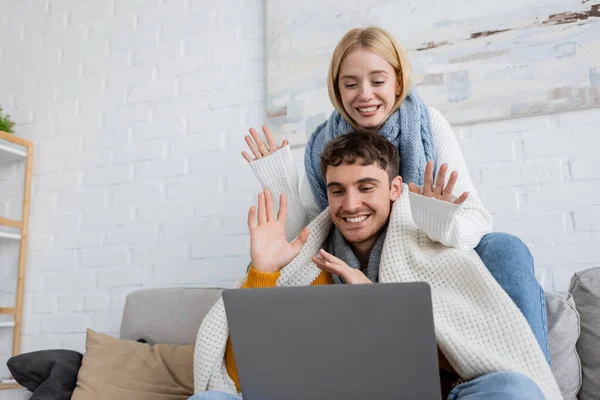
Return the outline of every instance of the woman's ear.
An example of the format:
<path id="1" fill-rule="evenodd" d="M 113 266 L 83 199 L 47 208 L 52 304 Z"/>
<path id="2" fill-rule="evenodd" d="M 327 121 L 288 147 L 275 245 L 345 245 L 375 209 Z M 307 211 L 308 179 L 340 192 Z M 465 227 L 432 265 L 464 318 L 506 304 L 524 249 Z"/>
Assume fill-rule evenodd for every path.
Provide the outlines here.
<path id="1" fill-rule="evenodd" d="M 399 81 L 397 81 L 396 90 L 395 95 L 396 93 L 396 97 L 399 97 L 401 95 L 402 91 L 402 83 Z"/>
<path id="2" fill-rule="evenodd" d="M 390 199 L 392 202 L 398 199 L 401 195 L 403 186 L 402 185 L 402 180 L 401 176 L 396 176 L 392 181 L 390 185 Z"/>

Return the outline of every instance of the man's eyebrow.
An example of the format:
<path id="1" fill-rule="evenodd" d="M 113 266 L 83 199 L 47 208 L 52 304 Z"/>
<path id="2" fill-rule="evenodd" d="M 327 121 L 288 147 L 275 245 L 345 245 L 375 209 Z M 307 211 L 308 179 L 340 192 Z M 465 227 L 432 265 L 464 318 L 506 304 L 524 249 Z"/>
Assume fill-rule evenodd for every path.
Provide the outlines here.
<path id="1" fill-rule="evenodd" d="M 388 72 L 384 70 L 374 70 L 369 73 L 369 75 L 383 74 L 388 75 Z M 358 77 L 353 75 L 343 75 L 343 76 L 339 78 L 340 80 L 347 79 L 358 79 Z"/>
<path id="2" fill-rule="evenodd" d="M 381 183 L 381 181 L 375 178 L 371 177 L 364 177 L 366 178 L 362 178 L 355 182 L 355 184 L 370 183 Z M 327 188 L 329 188 L 335 186 L 343 186 L 341 183 L 333 181 L 334 182 L 330 182 L 327 184 Z"/>
<path id="3" fill-rule="evenodd" d="M 382 182 L 378 180 L 378 179 L 370 177 L 366 177 L 361 179 L 356 182 L 357 184 L 366 183 L 379 183 Z"/>

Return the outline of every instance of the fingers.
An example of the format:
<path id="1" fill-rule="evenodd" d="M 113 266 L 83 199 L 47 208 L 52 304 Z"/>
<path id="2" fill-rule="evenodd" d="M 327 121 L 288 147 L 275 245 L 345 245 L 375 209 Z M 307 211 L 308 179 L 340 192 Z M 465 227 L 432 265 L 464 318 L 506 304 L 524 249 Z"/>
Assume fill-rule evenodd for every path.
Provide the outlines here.
<path id="1" fill-rule="evenodd" d="M 269 148 L 271 151 L 275 151 L 277 148 L 277 146 L 273 136 L 270 131 L 268 127 L 266 125 L 262 127 L 262 129 L 265 135 Z"/>
<path id="2" fill-rule="evenodd" d="M 329 253 L 326 250 L 322 249 L 319 251 L 319 255 L 327 261 L 329 262 L 346 265 L 343 261 Z"/>
<path id="3" fill-rule="evenodd" d="M 346 276 L 349 268 L 344 262 L 332 255 L 323 249 L 318 252 L 320 257 L 314 256 L 312 258 L 313 262 L 320 268 L 328 272 L 333 273 L 342 277 L 343 279 Z"/>
<path id="4" fill-rule="evenodd" d="M 320 269 L 330 273 L 338 275 L 343 277 L 341 272 L 339 266 L 333 264 L 333 263 L 329 262 L 322 258 L 313 255 L 311 259 Z"/>
<path id="5" fill-rule="evenodd" d="M 267 221 L 266 211 L 266 207 L 265 194 L 261 192 L 258 196 L 258 225 L 262 225 L 266 223 Z"/>
<path id="6" fill-rule="evenodd" d="M 311 230 L 307 227 L 302 230 L 301 231 L 298 236 L 291 244 L 291 246 L 294 252 L 294 257 L 298 254 L 306 242 L 308 238 L 310 231 Z"/>
<path id="7" fill-rule="evenodd" d="M 409 187 L 409 191 L 416 194 L 420 194 L 420 192 L 418 187 L 414 182 L 410 182 L 408 186 Z"/>
<path id="8" fill-rule="evenodd" d="M 252 157 L 249 157 L 251 156 L 247 153 L 248 152 L 242 151 L 242 155 L 245 160 L 250 163 L 251 162 L 253 161 Z"/>
<path id="9" fill-rule="evenodd" d="M 260 152 L 250 136 L 245 136 L 245 140 L 248 146 L 252 152 L 256 160 L 262 157 Z"/>
<path id="10" fill-rule="evenodd" d="M 434 188 L 434 192 L 437 198 L 441 198 L 443 196 L 445 183 L 446 174 L 448 169 L 448 165 L 446 163 L 442 164 L 440 168 L 436 179 L 436 183 Z"/>
<path id="11" fill-rule="evenodd" d="M 460 197 L 453 202 L 454 204 L 459 205 L 463 204 L 467 199 L 469 196 L 469 192 L 464 192 Z"/>
<path id="12" fill-rule="evenodd" d="M 303 243 L 302 244 L 306 243 L 310 233 L 310 229 L 308 227 L 304 227 L 306 228 L 302 229 L 297 238 L 297 240 L 301 240 L 299 241 Z"/>
<path id="13" fill-rule="evenodd" d="M 458 176 L 458 172 L 457 171 L 453 171 L 450 175 L 450 177 L 448 181 L 448 183 L 444 189 L 443 193 L 442 200 L 446 201 L 450 201 L 451 200 L 455 184 L 456 184 Z"/>
<path id="14" fill-rule="evenodd" d="M 424 179 L 423 191 L 423 195 L 429 197 L 433 194 L 433 161 L 428 161 L 425 168 Z"/>
<path id="15" fill-rule="evenodd" d="M 257 226 L 256 219 L 256 208 L 255 206 L 251 206 L 248 213 L 248 226 L 249 230 L 251 230 Z"/>
<path id="16" fill-rule="evenodd" d="M 267 222 L 272 221 L 275 219 L 275 214 L 272 195 L 270 190 L 266 189 L 264 191 L 265 196 L 266 212 L 266 214 Z"/>
<path id="17" fill-rule="evenodd" d="M 279 208 L 277 220 L 281 222 L 285 225 L 287 216 L 287 197 L 282 192 L 280 195 L 280 206 Z"/>
<path id="18" fill-rule="evenodd" d="M 275 139 L 267 125 L 261 126 L 267 142 L 267 146 L 255 128 L 250 128 L 249 131 L 250 135 L 246 135 L 244 139 L 252 153 L 254 157 L 253 159 L 247 152 L 243 151 L 242 155 L 246 161 L 250 162 L 267 156 L 274 152 L 278 149 Z M 283 140 L 281 147 L 289 145 L 289 140 Z"/>
<path id="19" fill-rule="evenodd" d="M 249 131 L 256 144 L 256 145 L 260 151 L 261 156 L 265 156 L 269 154 L 269 151 L 265 145 L 264 142 L 257 131 L 253 128 L 252 127 Z"/>

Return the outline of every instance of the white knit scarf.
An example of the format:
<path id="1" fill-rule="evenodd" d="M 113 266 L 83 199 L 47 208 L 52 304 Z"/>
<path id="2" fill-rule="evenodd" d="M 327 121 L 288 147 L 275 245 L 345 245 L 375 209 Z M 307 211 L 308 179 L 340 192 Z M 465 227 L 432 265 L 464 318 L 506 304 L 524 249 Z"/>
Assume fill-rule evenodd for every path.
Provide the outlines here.
<path id="1" fill-rule="evenodd" d="M 513 302 L 488 271 L 474 250 L 467 252 L 445 246 L 432 240 L 416 226 L 412 219 L 407 185 L 403 185 L 403 193 L 393 206 L 380 264 L 379 283 L 425 281 L 431 286 L 436 337 L 438 345 L 458 374 L 464 379 L 469 380 L 488 373 L 504 371 L 520 372 L 531 378 L 541 389 L 547 400 L 562 399 L 560 390 L 548 364 L 526 320 Z M 236 393 L 236 388 L 226 369 L 224 355 L 229 333 L 222 297 L 212 308 L 201 323 L 196 341 L 194 359 L 194 374 L 195 392 L 210 390 Z M 306 243 L 297 257 L 281 271 L 277 286 L 306 286 L 311 284 L 321 272 L 311 260 L 311 256 L 317 253 L 322 247 L 332 226 L 328 208 L 309 224 L 311 232 Z M 233 287 L 242 286 L 242 280 Z"/>

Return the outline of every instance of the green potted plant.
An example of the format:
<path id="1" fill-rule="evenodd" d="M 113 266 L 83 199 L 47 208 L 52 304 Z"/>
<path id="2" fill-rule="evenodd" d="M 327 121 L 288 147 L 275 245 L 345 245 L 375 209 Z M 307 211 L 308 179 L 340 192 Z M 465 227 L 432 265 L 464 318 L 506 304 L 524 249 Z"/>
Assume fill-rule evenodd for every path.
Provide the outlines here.
<path id="1" fill-rule="evenodd" d="M 2 108 L 1 106 L 0 109 L 0 131 L 3 131 L 9 133 L 13 133 L 13 128 L 15 124 L 10 118 L 10 115 L 6 114 L 3 113 Z"/>

